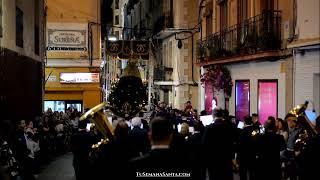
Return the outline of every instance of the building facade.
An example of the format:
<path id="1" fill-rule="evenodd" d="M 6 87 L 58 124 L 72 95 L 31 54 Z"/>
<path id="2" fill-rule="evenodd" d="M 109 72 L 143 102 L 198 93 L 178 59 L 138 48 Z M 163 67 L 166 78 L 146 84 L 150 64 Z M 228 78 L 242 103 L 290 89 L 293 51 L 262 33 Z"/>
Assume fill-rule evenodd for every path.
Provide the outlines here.
<path id="1" fill-rule="evenodd" d="M 99 0 L 83 0 L 79 1 L 49 0 L 47 3 L 46 47 L 47 46 L 46 68 L 45 101 L 45 110 L 49 108 L 58 111 L 63 111 L 69 107 L 74 107 L 81 111 L 86 108 L 91 108 L 98 104 L 102 101 L 101 97 L 100 78 L 101 50 L 101 6 L 102 2 Z"/>
<path id="2" fill-rule="evenodd" d="M 37 116 L 41 116 L 42 112 L 43 88 L 43 69 L 44 45 L 44 31 L 45 19 L 44 2 L 40 0 L 0 0 L 0 103 L 1 115 L 0 119 L 18 120 L 23 119 L 28 119 L 32 120 Z"/>
<path id="3" fill-rule="evenodd" d="M 293 100 L 294 104 L 299 104 L 306 100 L 310 101 L 309 110 L 314 110 L 318 116 L 320 113 L 320 91 L 319 87 L 320 77 L 320 31 L 319 16 L 320 18 L 319 9 L 320 6 L 319 1 L 313 0 L 309 1 L 296 1 L 295 9 L 296 15 L 296 21 L 294 29 L 294 37 L 292 41 L 287 47 L 293 50 L 293 86 L 294 89 L 293 94 Z"/>
<path id="4" fill-rule="evenodd" d="M 196 58 L 195 51 L 197 35 L 197 31 L 195 27 L 198 21 L 197 15 L 198 11 L 198 2 L 191 0 L 181 0 L 177 1 L 171 0 L 152 0 L 148 1 L 138 0 L 121 1 L 118 3 L 121 5 L 119 15 L 124 17 L 119 17 L 119 24 L 124 27 L 121 31 L 119 36 L 126 40 L 147 40 L 151 41 L 150 53 L 149 60 L 139 63 L 142 76 L 145 80 L 149 80 L 149 89 L 151 101 L 161 101 L 174 108 L 183 109 L 186 102 L 190 100 L 194 108 L 197 109 L 200 103 L 198 96 L 199 68 L 194 63 Z M 117 25 L 117 11 L 115 11 L 115 19 Z"/>
<path id="5" fill-rule="evenodd" d="M 294 18 L 293 10 L 294 6 L 294 0 L 234 0 L 209 0 L 201 2 L 204 7 L 201 12 L 202 25 L 202 29 L 197 49 L 198 51 L 198 63 L 202 68 L 203 75 L 210 66 L 224 65 L 230 71 L 233 85 L 232 92 L 230 97 L 226 97 L 224 92 L 215 92 L 211 85 L 201 90 L 202 108 L 211 111 L 211 106 L 212 98 L 216 100 L 218 106 L 228 109 L 231 115 L 235 115 L 238 119 L 243 120 L 244 116 L 257 112 L 262 123 L 270 116 L 284 118 L 289 109 L 293 107 L 294 103 L 304 103 L 302 102 L 292 102 L 293 97 L 292 78 L 293 80 L 292 54 L 287 47 L 288 44 L 294 36 L 292 29 Z"/>

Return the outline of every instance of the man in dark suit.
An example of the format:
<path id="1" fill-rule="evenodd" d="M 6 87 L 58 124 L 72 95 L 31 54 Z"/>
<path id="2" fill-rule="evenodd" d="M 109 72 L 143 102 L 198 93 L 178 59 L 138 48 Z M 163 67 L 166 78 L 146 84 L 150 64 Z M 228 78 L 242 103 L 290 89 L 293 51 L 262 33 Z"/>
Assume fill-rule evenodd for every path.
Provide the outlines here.
<path id="1" fill-rule="evenodd" d="M 206 175 L 204 166 L 202 166 L 203 164 L 203 157 L 202 155 L 203 153 L 202 138 L 204 127 L 201 121 L 195 121 L 194 128 L 194 133 L 188 138 L 187 143 L 188 156 L 190 160 L 190 162 L 192 162 L 194 167 L 192 169 L 191 178 L 194 180 L 204 180 Z"/>
<path id="2" fill-rule="evenodd" d="M 259 120 L 259 118 L 258 114 L 254 113 L 252 115 L 253 127 L 255 131 L 260 132 L 261 124 Z"/>
<path id="3" fill-rule="evenodd" d="M 238 154 L 237 158 L 238 158 L 240 165 L 239 169 L 240 173 L 240 180 L 246 180 L 248 179 L 252 180 L 256 179 L 254 174 L 255 172 L 254 168 L 256 163 L 255 162 L 256 153 L 255 149 L 256 149 L 255 143 L 255 139 L 252 133 L 254 130 L 252 119 L 250 116 L 244 118 L 244 128 L 241 130 L 239 139 Z M 249 178 L 248 177 L 249 174 Z"/>
<path id="4" fill-rule="evenodd" d="M 225 122 L 223 118 L 224 113 L 222 109 L 216 108 L 214 111 L 214 116 L 215 120 L 214 123 L 206 127 L 203 138 L 203 142 L 205 157 L 205 164 L 208 169 L 209 175 L 209 180 L 232 180 L 233 178 L 232 166 L 232 162 L 234 155 L 234 146 L 236 139 L 236 130 L 232 127 L 230 123 Z"/>
<path id="5" fill-rule="evenodd" d="M 148 152 L 150 148 L 150 146 L 148 138 L 148 133 L 146 129 L 142 129 L 141 126 L 142 125 L 141 118 L 139 117 L 134 117 L 131 121 L 133 127 L 129 134 L 130 139 L 134 145 L 136 150 L 138 151 L 140 155 L 142 155 Z"/>
<path id="6" fill-rule="evenodd" d="M 79 130 L 71 137 L 71 146 L 73 154 L 73 166 L 75 171 L 76 179 L 79 180 L 86 180 L 90 178 L 89 175 L 90 167 L 89 154 L 91 149 L 91 145 L 95 143 L 95 139 L 86 131 L 86 127 L 87 125 L 86 121 L 79 121 L 79 125 L 78 126 Z"/>
<path id="7" fill-rule="evenodd" d="M 132 173 L 132 179 L 138 178 L 144 175 L 143 179 L 146 179 L 146 177 L 150 177 L 150 180 L 156 176 L 167 177 L 168 179 L 172 179 L 176 178 L 174 173 L 185 173 L 184 176 L 190 175 L 190 172 L 186 170 L 187 169 L 182 167 L 187 164 L 183 162 L 186 160 L 178 156 L 179 154 L 173 152 L 169 147 L 172 140 L 173 132 L 173 128 L 172 124 L 168 118 L 162 117 L 155 117 L 151 122 L 151 127 L 149 135 L 150 135 L 151 147 L 151 152 L 142 157 L 137 158 L 132 160 L 131 165 L 133 170 Z"/>
<path id="8" fill-rule="evenodd" d="M 258 179 L 265 180 L 281 180 L 280 152 L 285 149 L 285 142 L 283 136 L 276 133 L 276 129 L 275 120 L 274 118 L 268 118 L 268 119 L 265 123 L 264 128 L 265 126 L 265 133 L 258 137 L 257 147 L 258 155 L 258 162 L 257 166 L 258 166 L 260 170 L 256 173 L 259 173 L 258 178 Z M 263 170 L 267 170 L 267 172 L 265 171 Z"/>

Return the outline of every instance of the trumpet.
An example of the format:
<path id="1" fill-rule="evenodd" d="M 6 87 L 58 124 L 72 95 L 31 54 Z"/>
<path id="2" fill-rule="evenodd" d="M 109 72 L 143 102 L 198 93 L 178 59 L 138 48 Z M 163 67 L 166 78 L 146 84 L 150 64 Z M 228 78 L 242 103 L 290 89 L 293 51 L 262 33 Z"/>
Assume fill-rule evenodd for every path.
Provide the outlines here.
<path id="1" fill-rule="evenodd" d="M 103 111 L 105 108 L 109 108 L 109 106 L 106 101 L 94 107 L 85 113 L 80 117 L 80 121 L 82 121 L 88 119 L 94 124 L 99 132 L 103 135 L 103 139 L 101 139 L 101 141 L 96 144 L 92 145 L 92 149 L 99 148 L 102 144 L 106 144 L 114 139 L 114 131 L 112 126 Z"/>

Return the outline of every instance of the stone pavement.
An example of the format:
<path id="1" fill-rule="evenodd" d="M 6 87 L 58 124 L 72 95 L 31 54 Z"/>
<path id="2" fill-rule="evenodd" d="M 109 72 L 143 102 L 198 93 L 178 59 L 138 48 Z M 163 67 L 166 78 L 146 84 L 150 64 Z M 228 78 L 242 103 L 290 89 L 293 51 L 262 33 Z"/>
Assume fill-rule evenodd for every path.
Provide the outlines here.
<path id="1" fill-rule="evenodd" d="M 72 160 L 73 156 L 72 153 L 68 153 L 64 155 L 59 157 L 48 165 L 42 172 L 38 177 L 37 180 L 76 180 L 74 174 L 74 170 L 72 164 Z M 238 180 L 240 179 L 238 175 L 239 174 L 234 174 L 234 180 Z M 207 179 L 209 179 L 208 176 Z"/>
<path id="2" fill-rule="evenodd" d="M 72 153 L 68 153 L 59 157 L 48 165 L 39 175 L 37 179 L 38 180 L 75 180 L 74 171 L 72 164 L 72 160 L 73 156 Z"/>

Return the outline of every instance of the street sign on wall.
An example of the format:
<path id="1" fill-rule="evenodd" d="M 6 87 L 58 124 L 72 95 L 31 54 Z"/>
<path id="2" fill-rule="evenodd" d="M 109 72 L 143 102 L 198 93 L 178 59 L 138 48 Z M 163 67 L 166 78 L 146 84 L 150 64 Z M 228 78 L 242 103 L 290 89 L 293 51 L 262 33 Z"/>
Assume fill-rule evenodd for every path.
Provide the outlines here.
<path id="1" fill-rule="evenodd" d="M 75 23 L 48 23 L 47 38 L 47 50 L 50 51 L 87 51 L 87 24 Z"/>

